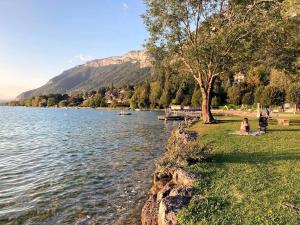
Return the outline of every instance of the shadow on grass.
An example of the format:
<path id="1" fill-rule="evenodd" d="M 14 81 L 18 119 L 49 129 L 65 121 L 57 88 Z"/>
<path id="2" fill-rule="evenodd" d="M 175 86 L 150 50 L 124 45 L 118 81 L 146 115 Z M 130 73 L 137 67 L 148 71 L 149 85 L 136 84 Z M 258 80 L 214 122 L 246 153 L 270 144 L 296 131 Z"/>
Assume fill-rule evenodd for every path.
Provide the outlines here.
<path id="1" fill-rule="evenodd" d="M 216 120 L 217 122 L 217 124 L 231 123 L 239 123 L 243 120 Z"/>
<path id="2" fill-rule="evenodd" d="M 225 154 L 213 154 L 212 156 L 214 164 L 215 163 L 251 163 L 255 164 L 260 163 L 269 163 L 278 161 L 289 160 L 296 161 L 300 161 L 300 153 L 280 153 L 276 154 L 268 153 L 227 153 Z"/>
<path id="3" fill-rule="evenodd" d="M 266 132 L 274 132 L 283 131 L 298 132 L 300 131 L 300 127 L 299 129 L 270 129 Z"/>

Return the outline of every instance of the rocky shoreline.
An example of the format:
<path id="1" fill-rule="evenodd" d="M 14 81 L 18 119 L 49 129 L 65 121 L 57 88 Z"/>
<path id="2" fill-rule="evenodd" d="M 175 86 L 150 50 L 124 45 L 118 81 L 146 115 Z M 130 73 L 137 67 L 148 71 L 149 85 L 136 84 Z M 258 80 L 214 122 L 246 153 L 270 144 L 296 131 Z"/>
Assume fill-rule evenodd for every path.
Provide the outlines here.
<path id="1" fill-rule="evenodd" d="M 177 218 L 179 211 L 186 206 L 194 199 L 200 199 L 204 197 L 195 193 L 193 186 L 196 181 L 202 177 L 198 174 L 194 174 L 188 171 L 189 166 L 207 158 L 209 153 L 209 148 L 206 146 L 201 146 L 197 141 L 198 135 L 196 132 L 188 131 L 185 127 L 180 126 L 172 132 L 166 146 L 166 150 L 156 165 L 156 168 L 153 179 L 153 185 L 149 192 L 149 196 L 142 210 L 141 217 L 141 221 L 142 225 L 176 225 L 180 224 Z"/>

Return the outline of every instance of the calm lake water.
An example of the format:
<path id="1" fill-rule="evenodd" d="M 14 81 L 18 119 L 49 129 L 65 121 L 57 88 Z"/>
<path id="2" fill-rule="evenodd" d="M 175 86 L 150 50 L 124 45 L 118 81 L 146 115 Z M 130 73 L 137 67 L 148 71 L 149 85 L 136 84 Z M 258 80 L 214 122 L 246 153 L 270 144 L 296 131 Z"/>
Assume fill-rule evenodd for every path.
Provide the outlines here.
<path id="1" fill-rule="evenodd" d="M 152 182 L 151 177 L 154 167 L 154 161 L 162 152 L 172 124 L 158 121 L 156 112 L 135 112 L 130 116 L 119 116 L 117 111 L 85 109 L 57 109 L 6 107 L 0 107 L 0 224 L 133 224 L 140 224 L 140 211 Z"/>

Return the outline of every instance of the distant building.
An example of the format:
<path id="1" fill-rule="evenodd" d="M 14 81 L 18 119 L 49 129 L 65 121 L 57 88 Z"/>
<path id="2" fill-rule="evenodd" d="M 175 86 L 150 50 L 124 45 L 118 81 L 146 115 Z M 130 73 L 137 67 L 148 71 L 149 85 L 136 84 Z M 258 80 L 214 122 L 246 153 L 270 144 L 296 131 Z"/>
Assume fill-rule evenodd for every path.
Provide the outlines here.
<path id="1" fill-rule="evenodd" d="M 234 75 L 234 82 L 233 83 L 235 84 L 239 84 L 244 82 L 245 80 L 245 74 L 244 74 L 241 72 L 237 73 Z"/>
<path id="2" fill-rule="evenodd" d="M 184 106 L 183 109 L 186 110 L 191 110 L 192 109 L 191 106 Z"/>
<path id="3" fill-rule="evenodd" d="M 171 110 L 182 110 L 182 106 L 180 105 L 171 105 Z"/>

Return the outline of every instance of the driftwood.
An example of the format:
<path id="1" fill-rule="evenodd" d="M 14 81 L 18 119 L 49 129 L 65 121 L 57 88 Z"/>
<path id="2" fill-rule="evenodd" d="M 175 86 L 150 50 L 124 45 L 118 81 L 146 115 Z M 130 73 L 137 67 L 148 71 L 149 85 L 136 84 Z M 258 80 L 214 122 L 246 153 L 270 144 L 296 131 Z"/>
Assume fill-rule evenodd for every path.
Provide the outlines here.
<path id="1" fill-rule="evenodd" d="M 300 207 L 298 207 L 292 204 L 288 203 L 282 203 L 282 205 L 288 208 L 290 208 L 298 212 L 299 214 L 300 212 Z"/>

